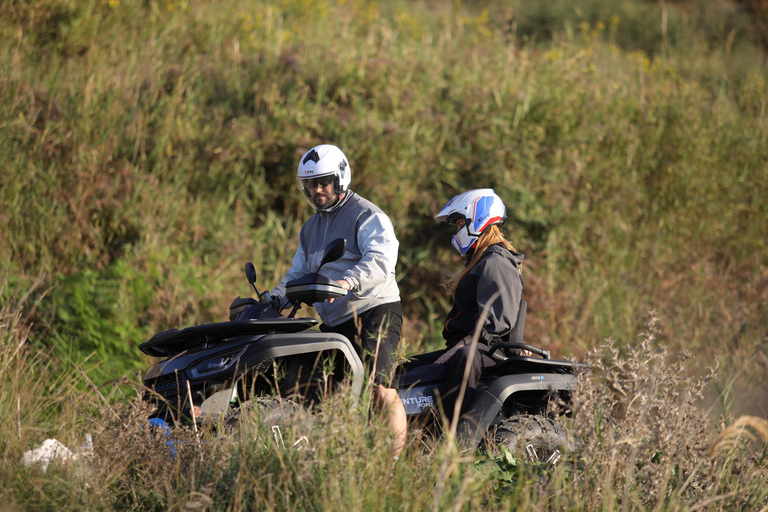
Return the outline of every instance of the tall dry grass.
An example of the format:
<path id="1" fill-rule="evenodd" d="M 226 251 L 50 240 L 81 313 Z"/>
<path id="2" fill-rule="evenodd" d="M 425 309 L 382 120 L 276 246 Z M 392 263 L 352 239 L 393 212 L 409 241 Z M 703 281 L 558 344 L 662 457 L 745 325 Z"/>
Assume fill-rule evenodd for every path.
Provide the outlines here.
<path id="1" fill-rule="evenodd" d="M 623 509 L 652 509 L 656 510 L 705 509 L 749 510 L 766 506 L 766 493 L 761 483 L 768 475 L 764 462 L 766 446 L 738 447 L 730 443 L 733 450 L 728 457 L 714 456 L 713 448 L 722 446 L 731 433 L 743 426 L 744 421 L 737 421 L 715 439 L 716 430 L 704 398 L 717 373 L 716 366 L 702 376 L 696 376 L 690 355 L 671 352 L 657 339 L 659 319 L 651 312 L 636 344 L 621 348 L 611 342 L 593 351 L 587 359 L 592 362 L 594 375 L 585 380 L 576 394 L 573 431 L 580 442 L 579 469 L 574 472 L 572 485 L 575 493 L 594 496 L 599 502 L 612 504 Z"/>
<path id="2" fill-rule="evenodd" d="M 173 429 L 168 435 L 147 425 L 148 408 L 135 393 L 110 405 L 108 387 L 86 387 L 88 378 L 82 374 L 49 386 L 45 355 L 32 355 L 17 308 L 5 307 L 0 312 L 0 327 L 3 333 L 0 413 L 2 500 L 10 509 L 230 510 L 326 510 L 333 509 L 378 510 L 759 510 L 768 505 L 765 420 L 742 418 L 720 432 L 701 403 L 702 392 L 715 374 L 691 375 L 690 359 L 670 354 L 655 338 L 657 323 L 652 314 L 637 343 L 622 349 L 610 342 L 590 353 L 591 372 L 581 375 L 568 425 L 579 448 L 553 468 L 533 467 L 503 451 L 492 454 L 459 452 L 452 444 L 412 429 L 404 456 L 395 463 L 391 458 L 389 429 L 371 406 L 369 394 L 356 403 L 343 394 L 329 398 L 314 409 L 312 427 L 288 415 L 278 436 L 263 425 L 257 410 L 243 410 L 237 430 L 227 429 L 224 424 Z M 46 470 L 21 464 L 22 453 L 52 436 L 83 455 L 77 460 L 53 464 Z M 93 453 L 82 452 L 85 433 L 93 435 Z M 138 381 L 126 389 L 140 390 Z M 307 441 L 291 446 L 304 435 Z"/>
<path id="3" fill-rule="evenodd" d="M 765 57 L 746 35 L 745 18 L 728 2 L 648 2 L 625 0 L 560 2 L 386 2 L 305 0 L 186 1 L 154 0 L 39 0 L 0 3 L 0 233 L 2 356 L 0 427 L 2 502 L 18 508 L 239 509 L 243 508 L 494 509 L 726 509 L 763 507 L 761 443 L 741 444 L 759 423 L 733 418 L 768 411 L 765 389 L 768 290 Z M 410 352 L 437 346 L 447 300 L 438 287 L 447 269 L 462 265 L 430 218 L 446 199 L 462 189 L 493 185 L 511 207 L 507 227 L 515 244 L 526 253 L 527 339 L 562 355 L 590 355 L 595 371 L 580 393 L 572 426 L 584 445 L 582 455 L 547 478 L 511 459 L 458 456 L 451 447 L 414 441 L 408 456 L 391 470 L 384 454 L 386 435 L 364 412 L 329 403 L 319 436 L 329 439 L 314 458 L 241 439 L 218 437 L 203 443 L 183 432 L 180 457 L 169 459 L 163 438 L 149 435 L 135 391 L 134 371 L 148 365 L 135 348 L 152 334 L 170 327 L 222 320 L 232 296 L 248 293 L 241 271 L 244 261 L 256 261 L 263 289 L 282 275 L 295 248 L 298 229 L 309 213 L 293 180 L 297 155 L 318 141 L 339 143 L 352 159 L 355 189 L 386 208 L 402 241 L 398 273 L 407 317 L 404 342 Z M 84 486 L 74 467 L 58 466 L 46 474 L 19 464 L 21 454 L 49 436 L 77 448 L 87 431 L 95 435 L 97 458 Z M 645 312 L 655 308 L 662 323 L 638 345 Z M 694 405 L 703 392 L 710 415 L 724 418 L 716 430 Z M 705 385 L 695 378 L 717 358 L 720 372 Z M 127 374 L 130 385 L 101 385 Z M 389 475 L 391 484 L 382 490 L 377 473 Z M 706 458 L 707 442 L 722 447 Z"/>
<path id="4" fill-rule="evenodd" d="M 383 206 L 393 219 L 402 248 L 398 271 L 408 320 L 405 334 L 414 351 L 440 344 L 440 325 L 448 305 L 439 285 L 446 270 L 461 266 L 449 244 L 450 235 L 435 228 L 431 217 L 449 197 L 468 187 L 493 186 L 509 205 L 511 239 L 526 255 L 530 337 L 557 352 L 581 356 L 599 339 L 631 339 L 644 312 L 656 308 L 665 322 L 662 338 L 712 358 L 726 339 L 735 361 L 723 360 L 725 373 L 763 340 L 767 298 L 765 230 L 766 64 L 743 30 L 744 17 L 729 14 L 728 2 L 653 3 L 629 1 L 423 3 L 248 0 L 244 2 L 100 1 L 43 0 L 3 3 L 0 30 L 5 44 L 0 49 L 3 161 L 0 259 L 22 283 L 43 272 L 51 292 L 36 325 L 49 324 L 52 335 L 36 340 L 81 360 L 94 352 L 102 367 L 90 373 L 104 380 L 137 370 L 136 344 L 171 326 L 222 320 L 230 299 L 242 291 L 241 265 L 254 259 L 268 288 L 281 276 L 295 248 L 297 231 L 309 212 L 294 182 L 296 160 L 304 148 L 321 141 L 341 144 L 352 161 L 355 189 Z M 659 31 L 666 11 L 666 37 Z"/>

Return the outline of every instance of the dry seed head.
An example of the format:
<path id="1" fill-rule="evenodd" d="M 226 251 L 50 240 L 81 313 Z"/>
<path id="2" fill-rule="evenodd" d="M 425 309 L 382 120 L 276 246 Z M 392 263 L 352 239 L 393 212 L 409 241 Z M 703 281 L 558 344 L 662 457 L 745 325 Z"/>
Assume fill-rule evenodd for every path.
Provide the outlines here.
<path id="1" fill-rule="evenodd" d="M 732 424 L 724 429 L 713 442 L 708 449 L 707 453 L 710 457 L 718 453 L 727 448 L 731 448 L 737 445 L 738 441 L 746 437 L 749 440 L 756 440 L 755 434 L 759 437 L 766 446 L 768 446 L 768 421 L 762 418 L 751 416 L 741 416 Z"/>

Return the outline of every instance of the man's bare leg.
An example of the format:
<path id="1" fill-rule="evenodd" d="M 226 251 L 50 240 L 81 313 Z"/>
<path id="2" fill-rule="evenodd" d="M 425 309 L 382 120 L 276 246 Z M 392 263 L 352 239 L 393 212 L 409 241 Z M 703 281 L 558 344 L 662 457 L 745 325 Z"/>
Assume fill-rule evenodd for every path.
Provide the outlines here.
<path id="1" fill-rule="evenodd" d="M 407 436 L 407 422 L 405 410 L 396 390 L 392 388 L 388 388 L 381 385 L 377 385 L 375 391 L 377 407 L 386 413 L 389 426 L 394 434 L 392 455 L 398 458 L 405 445 Z"/>

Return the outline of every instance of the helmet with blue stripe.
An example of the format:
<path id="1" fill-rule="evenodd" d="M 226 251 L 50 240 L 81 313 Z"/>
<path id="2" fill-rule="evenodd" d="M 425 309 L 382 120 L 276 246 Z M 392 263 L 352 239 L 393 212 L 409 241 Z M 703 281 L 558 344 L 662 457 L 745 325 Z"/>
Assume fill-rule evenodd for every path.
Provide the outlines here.
<path id="1" fill-rule="evenodd" d="M 484 231 L 493 225 L 501 226 L 507 218 L 505 205 L 499 196 L 491 188 L 484 188 L 467 191 L 452 198 L 434 218 L 439 222 L 455 223 L 460 219 L 464 219 L 464 225 L 452 238 L 452 244 L 463 257 L 474 246 L 477 240 Z"/>

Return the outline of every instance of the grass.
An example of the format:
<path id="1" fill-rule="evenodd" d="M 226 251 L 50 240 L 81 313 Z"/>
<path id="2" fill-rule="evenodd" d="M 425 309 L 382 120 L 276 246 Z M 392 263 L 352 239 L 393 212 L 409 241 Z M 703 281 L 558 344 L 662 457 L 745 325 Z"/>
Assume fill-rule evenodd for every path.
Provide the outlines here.
<path id="1" fill-rule="evenodd" d="M 120 390 L 113 387 L 80 389 L 90 381 L 82 372 L 47 386 L 51 368 L 32 351 L 16 310 L 5 308 L 0 316 L 4 336 L 0 433 L 3 439 L 2 500 L 10 508 L 78 510 L 82 509 L 323 510 L 340 508 L 360 510 L 413 510 L 542 508 L 561 510 L 636 509 L 676 510 L 704 508 L 756 510 L 768 504 L 765 489 L 766 420 L 743 416 L 718 435 L 700 401 L 705 387 L 714 374 L 692 381 L 685 376 L 688 360 L 668 353 L 655 339 L 658 327 L 653 316 L 637 344 L 620 351 L 613 343 L 598 347 L 587 357 L 594 371 L 581 379 L 569 425 L 579 448 L 551 472 L 522 463 L 503 451 L 498 455 L 459 453 L 452 444 L 436 441 L 418 430 L 411 430 L 405 454 L 396 464 L 391 460 L 389 434 L 383 420 L 373 413 L 368 398 L 353 405 L 344 394 L 328 399 L 315 409 L 312 429 L 289 419 L 277 439 L 249 410 L 242 414 L 237 432 L 173 430 L 173 454 L 164 435 L 146 427 L 147 408 L 134 394 L 110 405 L 108 395 Z M 55 437 L 80 454 L 79 460 L 51 464 L 47 471 L 20 463 L 22 452 L 46 437 Z M 83 450 L 86 433 L 93 436 L 93 452 Z M 309 442 L 291 447 L 303 435 Z M 758 435 L 745 437 L 745 426 Z"/>
<path id="2" fill-rule="evenodd" d="M 245 2 L 42 0 L 0 3 L 0 242 L 0 307 L 5 313 L 3 390 L 3 457 L 13 470 L 3 476 L 12 504 L 43 507 L 58 484 L 69 502 L 89 504 L 84 490 L 18 466 L 20 453 L 50 435 L 73 447 L 81 443 L 86 419 L 112 416 L 89 384 L 128 378 L 150 363 L 137 352 L 138 344 L 166 328 L 223 320 L 233 296 L 250 294 L 241 271 L 246 260 L 257 264 L 259 288 L 271 288 L 287 268 L 308 210 L 293 179 L 298 155 L 318 142 L 339 143 L 351 159 L 354 188 L 390 213 L 401 245 L 398 273 L 406 319 L 403 342 L 406 354 L 437 348 L 448 301 L 439 284 L 461 264 L 432 216 L 449 197 L 469 187 L 493 186 L 509 205 L 508 234 L 526 256 L 527 340 L 564 356 L 585 357 L 606 339 L 615 339 L 614 364 L 631 354 L 649 310 L 661 318 L 655 340 L 673 354 L 692 353 L 681 373 L 700 376 L 718 359 L 720 370 L 703 392 L 707 417 L 732 425 L 741 414 L 765 416 L 765 321 L 768 315 L 766 60 L 755 12 L 746 17 L 742 3 L 697 1 L 654 3 L 625 0 L 558 2 L 373 2 L 361 0 L 249 0 Z M 528 474 L 500 485 L 505 461 L 458 460 L 445 480 L 434 472 L 451 450 L 440 446 L 422 459 L 404 462 L 425 488 L 444 480 L 447 494 L 412 503 L 414 508 L 491 504 L 575 508 L 523 486 Z M 578 488 L 605 502 L 564 494 L 587 508 L 647 507 L 633 483 L 649 467 L 661 469 L 654 508 L 743 506 L 714 498 L 739 490 L 758 504 L 749 479 L 723 476 L 719 484 L 694 492 L 674 474 L 672 460 L 638 469 L 606 470 Z M 188 477 L 169 465 L 174 484 L 145 497 L 140 476 L 108 475 L 97 481 L 101 501 L 89 508 L 182 507 L 184 492 L 212 496 L 213 476 Z M 287 508 L 285 495 L 303 496 L 314 503 L 369 503 L 351 487 L 315 495 L 275 480 L 263 498 L 218 489 L 222 509 L 246 502 Z M 649 453 L 643 443 L 620 445 L 613 438 L 601 454 L 619 461 Z M 726 457 L 707 464 L 719 475 L 753 474 Z M 104 394 L 129 417 L 131 385 Z M 402 503 L 409 482 L 400 480 L 384 503 Z M 364 449 L 369 426 L 349 418 Z M 260 480 L 247 463 L 227 473 Z M 692 469 L 705 459 L 679 452 Z M 140 462 L 118 459 L 115 467 L 135 467 Z M 319 479 L 320 470 L 310 464 L 306 474 Z"/>

